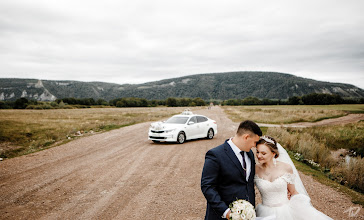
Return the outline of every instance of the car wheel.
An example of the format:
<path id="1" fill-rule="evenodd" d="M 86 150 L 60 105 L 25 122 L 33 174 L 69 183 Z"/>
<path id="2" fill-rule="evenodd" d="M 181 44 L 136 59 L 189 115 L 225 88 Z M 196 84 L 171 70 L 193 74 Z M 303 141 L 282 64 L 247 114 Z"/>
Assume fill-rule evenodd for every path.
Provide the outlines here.
<path id="1" fill-rule="evenodd" d="M 208 131 L 207 136 L 208 139 L 213 139 L 214 135 L 214 132 L 212 128 L 211 127 Z"/>
<path id="2" fill-rule="evenodd" d="M 155 143 L 159 143 L 161 141 L 151 140 Z"/>
<path id="3" fill-rule="evenodd" d="M 177 137 L 177 141 L 179 144 L 183 144 L 185 141 L 186 137 L 184 133 L 185 132 L 180 132 Z"/>

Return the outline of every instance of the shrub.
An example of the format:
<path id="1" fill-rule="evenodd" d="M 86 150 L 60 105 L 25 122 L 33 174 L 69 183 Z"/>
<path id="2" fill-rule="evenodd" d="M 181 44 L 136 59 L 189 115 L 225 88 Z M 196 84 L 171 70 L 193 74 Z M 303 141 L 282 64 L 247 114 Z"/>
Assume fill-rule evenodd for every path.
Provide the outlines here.
<path id="1" fill-rule="evenodd" d="M 339 166 L 335 167 L 331 172 L 333 174 L 334 178 L 338 180 L 341 184 L 350 186 L 350 187 L 359 191 L 363 193 L 364 191 L 364 158 L 358 157 L 354 158 L 351 158 L 349 162 L 347 163 L 346 161 L 342 162 Z"/>
<path id="2" fill-rule="evenodd" d="M 17 109 L 25 109 L 27 106 L 29 101 L 25 98 L 19 98 L 21 99 L 17 99 L 14 104 L 14 108 Z"/>
<path id="3" fill-rule="evenodd" d="M 316 127 L 306 128 L 305 131 L 314 137 L 319 141 L 325 143 L 325 145 L 333 149 L 339 149 L 343 148 L 351 150 L 362 157 L 364 157 L 364 121 L 360 121 L 360 122 L 343 125 L 334 126 L 330 126 Z"/>
<path id="4" fill-rule="evenodd" d="M 325 144 L 318 140 L 310 134 L 301 129 L 302 130 L 297 130 L 281 128 L 268 128 L 267 134 L 273 137 L 286 149 L 294 152 L 293 157 L 297 160 L 301 161 L 316 169 L 324 171 L 330 171 L 329 176 L 341 184 L 346 185 L 360 192 L 364 192 L 364 158 L 359 156 L 355 158 L 351 158 L 349 162 L 341 161 L 332 157 L 330 149 Z"/>
<path id="5" fill-rule="evenodd" d="M 308 133 L 298 133 L 300 132 L 292 133 L 288 132 L 286 128 L 268 128 L 267 134 L 273 137 L 286 149 L 291 151 L 298 152 L 312 165 L 315 164 L 311 162 L 317 163 L 326 168 L 331 168 L 335 164 L 335 160 L 332 158 L 330 150 L 323 144 L 318 141 Z M 312 159 L 312 162 L 308 161 Z"/>

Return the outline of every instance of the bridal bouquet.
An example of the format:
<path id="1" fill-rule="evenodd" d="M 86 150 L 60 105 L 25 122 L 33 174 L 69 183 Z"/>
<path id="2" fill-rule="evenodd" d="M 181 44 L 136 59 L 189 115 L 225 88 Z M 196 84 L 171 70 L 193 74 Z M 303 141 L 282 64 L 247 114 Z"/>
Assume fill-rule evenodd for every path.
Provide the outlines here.
<path id="1" fill-rule="evenodd" d="M 251 203 L 245 200 L 240 199 L 233 202 L 229 205 L 230 211 L 231 209 L 230 220 L 254 220 L 256 217 L 255 209 Z"/>

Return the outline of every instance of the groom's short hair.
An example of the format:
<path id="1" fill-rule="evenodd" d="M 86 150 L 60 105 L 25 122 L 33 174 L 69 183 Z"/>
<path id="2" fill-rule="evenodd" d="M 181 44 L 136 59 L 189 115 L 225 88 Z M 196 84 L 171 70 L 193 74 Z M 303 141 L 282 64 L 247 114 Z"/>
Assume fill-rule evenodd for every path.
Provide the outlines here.
<path id="1" fill-rule="evenodd" d="M 259 136 L 262 136 L 262 132 L 260 128 L 255 122 L 248 120 L 241 122 L 238 128 L 237 133 L 237 134 L 242 135 L 248 133 L 253 133 Z"/>

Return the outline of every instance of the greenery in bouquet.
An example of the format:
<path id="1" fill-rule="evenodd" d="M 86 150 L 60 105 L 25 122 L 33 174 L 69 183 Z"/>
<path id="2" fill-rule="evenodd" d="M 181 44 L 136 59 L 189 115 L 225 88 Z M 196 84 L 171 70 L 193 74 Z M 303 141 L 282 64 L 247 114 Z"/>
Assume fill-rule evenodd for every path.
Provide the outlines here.
<path id="1" fill-rule="evenodd" d="M 247 201 L 242 199 L 239 199 L 233 202 L 229 205 L 230 211 L 231 209 L 230 220 L 252 220 L 256 218 L 256 215 L 254 207 L 251 203 Z"/>

